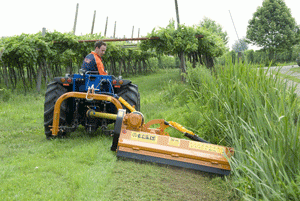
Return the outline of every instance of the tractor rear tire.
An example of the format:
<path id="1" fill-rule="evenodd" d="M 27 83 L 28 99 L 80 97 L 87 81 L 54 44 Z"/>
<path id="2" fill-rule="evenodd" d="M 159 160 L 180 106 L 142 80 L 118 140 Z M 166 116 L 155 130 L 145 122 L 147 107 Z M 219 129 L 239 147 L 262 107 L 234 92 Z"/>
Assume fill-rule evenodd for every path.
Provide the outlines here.
<path id="1" fill-rule="evenodd" d="M 121 88 L 117 95 L 121 97 L 126 101 L 132 106 L 135 106 L 135 109 L 138 111 L 140 111 L 140 95 L 138 91 L 138 86 L 131 83 Z M 128 112 L 130 112 L 127 108 L 123 107 Z"/>
<path id="2" fill-rule="evenodd" d="M 45 96 L 44 109 L 44 120 L 45 134 L 47 139 L 51 139 L 53 137 L 52 135 L 52 131 L 50 130 L 53 123 L 53 119 L 54 107 L 57 100 L 60 96 L 67 92 L 67 89 L 65 88 L 60 84 L 56 82 L 51 82 L 51 83 L 47 85 L 47 88 Z M 67 106 L 66 101 L 63 101 L 61 105 L 60 111 L 59 126 L 64 125 L 66 124 L 66 120 Z M 64 133 L 60 133 L 60 131 L 58 137 L 62 137 L 66 134 Z"/>

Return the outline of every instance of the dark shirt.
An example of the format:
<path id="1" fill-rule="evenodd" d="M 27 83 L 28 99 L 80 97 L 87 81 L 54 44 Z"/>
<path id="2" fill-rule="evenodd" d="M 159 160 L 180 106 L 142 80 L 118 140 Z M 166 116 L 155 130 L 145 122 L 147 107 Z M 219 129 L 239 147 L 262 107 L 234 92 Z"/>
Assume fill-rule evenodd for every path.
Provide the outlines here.
<path id="1" fill-rule="evenodd" d="M 95 58 L 93 54 L 90 54 L 86 56 L 81 67 L 81 69 L 88 71 L 98 71 L 98 70 Z"/>

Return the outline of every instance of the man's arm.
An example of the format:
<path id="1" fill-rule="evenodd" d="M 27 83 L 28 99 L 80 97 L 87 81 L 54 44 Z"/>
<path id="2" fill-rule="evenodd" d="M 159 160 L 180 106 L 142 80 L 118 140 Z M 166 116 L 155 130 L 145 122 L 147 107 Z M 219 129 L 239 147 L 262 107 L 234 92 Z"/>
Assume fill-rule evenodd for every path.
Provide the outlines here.
<path id="1" fill-rule="evenodd" d="M 87 55 L 85 59 L 83 61 L 83 65 L 82 63 L 81 69 L 88 71 L 98 71 L 95 59 L 93 55 L 92 54 L 88 54 L 90 55 Z"/>

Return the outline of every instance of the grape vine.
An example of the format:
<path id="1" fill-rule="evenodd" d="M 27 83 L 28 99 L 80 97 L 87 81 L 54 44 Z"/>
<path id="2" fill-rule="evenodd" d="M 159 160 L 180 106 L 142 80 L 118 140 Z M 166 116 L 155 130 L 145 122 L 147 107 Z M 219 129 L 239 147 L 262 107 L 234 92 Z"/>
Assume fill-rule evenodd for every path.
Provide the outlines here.
<path id="1" fill-rule="evenodd" d="M 46 83 L 52 80 L 54 77 L 61 76 L 65 73 L 77 73 L 85 56 L 91 52 L 94 48 L 94 43 L 84 42 L 78 42 L 81 40 L 100 40 L 105 38 L 99 34 L 89 34 L 81 36 L 77 36 L 70 33 L 62 33 L 56 31 L 52 32 L 47 32 L 43 37 L 41 32 L 34 34 L 23 34 L 16 36 L 0 39 L 0 84 L 3 83 L 8 88 L 14 89 L 19 86 L 23 86 L 24 90 L 36 86 L 39 92 L 41 83 Z M 185 59 L 189 60 L 195 66 L 197 62 L 205 64 L 209 67 L 213 66 L 213 58 L 222 55 L 226 50 L 224 41 L 219 35 L 204 27 L 199 25 L 191 26 L 180 25 L 179 29 L 175 29 L 174 20 L 165 28 L 154 29 L 147 37 L 160 37 L 156 40 L 147 40 L 133 44 L 137 47 L 133 48 L 126 48 L 127 42 L 107 42 L 108 46 L 106 53 L 103 58 L 105 67 L 111 75 L 117 75 L 144 73 L 151 71 L 149 60 L 156 57 L 160 58 L 163 55 L 167 55 L 180 56 L 183 52 L 185 55 Z M 205 37 L 196 37 L 201 35 Z"/>

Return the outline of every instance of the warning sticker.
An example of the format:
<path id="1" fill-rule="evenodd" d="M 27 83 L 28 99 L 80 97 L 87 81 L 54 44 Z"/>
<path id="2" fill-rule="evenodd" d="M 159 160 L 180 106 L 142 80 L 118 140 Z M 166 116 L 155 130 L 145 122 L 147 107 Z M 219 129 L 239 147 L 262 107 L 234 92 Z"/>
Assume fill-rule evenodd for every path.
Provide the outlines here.
<path id="1" fill-rule="evenodd" d="M 180 145 L 180 139 L 171 137 L 169 139 L 169 145 L 175 146 L 179 147 Z"/>
<path id="2" fill-rule="evenodd" d="M 124 111 L 123 110 L 119 110 L 117 116 L 118 117 L 122 117 L 124 115 Z"/>
<path id="3" fill-rule="evenodd" d="M 131 140 L 134 140 L 144 142 L 152 143 L 157 144 L 157 135 L 153 134 L 144 133 L 132 132 L 131 135 Z"/>
<path id="4" fill-rule="evenodd" d="M 198 142 L 192 141 L 190 141 L 189 144 L 189 148 L 197 149 L 205 151 L 215 152 L 216 153 L 223 154 L 224 152 L 224 148 L 218 146 L 205 143 Z"/>

